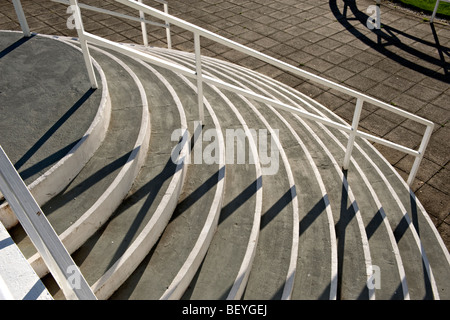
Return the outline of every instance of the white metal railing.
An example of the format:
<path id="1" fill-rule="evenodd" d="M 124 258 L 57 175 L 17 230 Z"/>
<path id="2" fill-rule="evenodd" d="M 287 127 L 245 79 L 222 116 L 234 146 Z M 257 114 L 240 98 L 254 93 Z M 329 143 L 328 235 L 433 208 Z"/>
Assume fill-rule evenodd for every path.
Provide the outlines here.
<path id="1" fill-rule="evenodd" d="M 437 13 L 437 12 L 440 2 L 441 1 L 445 2 L 450 3 L 450 0 L 437 0 L 431 17 L 430 20 L 430 22 L 433 22 L 434 19 Z"/>
<path id="2" fill-rule="evenodd" d="M 95 12 L 107 14 L 108 15 L 139 22 L 141 23 L 141 27 L 144 45 L 148 46 L 147 24 L 155 26 L 162 27 L 166 29 L 166 33 L 167 45 L 170 50 L 172 47 L 170 28 L 170 24 L 168 22 L 160 23 L 148 20 L 145 19 L 145 14 L 141 11 L 139 11 L 139 18 L 120 13 L 113 11 L 81 3 L 78 3 L 79 8 L 84 9 Z M 167 1 L 163 0 L 152 0 L 154 1 L 163 4 L 164 12 L 168 15 L 168 5 Z M 50 0 L 53 2 L 70 5 L 70 0 Z M 142 0 L 137 1 L 142 2 Z"/>
<path id="3" fill-rule="evenodd" d="M 115 43 L 85 32 L 81 30 L 82 36 L 90 42 L 129 54 L 160 65 L 171 70 L 179 72 L 197 80 L 198 94 L 199 117 L 203 121 L 203 83 L 207 83 L 245 96 L 297 114 L 307 119 L 313 120 L 349 133 L 349 138 L 343 164 L 343 169 L 348 169 L 355 139 L 358 136 L 381 144 L 406 153 L 416 157 L 407 180 L 408 185 L 412 184 L 416 175 L 434 126 L 432 122 L 400 109 L 374 98 L 301 69 L 228 39 L 161 11 L 136 1 L 126 0 L 116 0 L 116 1 L 154 17 L 192 32 L 194 36 L 194 47 L 196 63 L 195 71 L 157 59 L 157 58 L 130 48 L 125 48 Z M 339 123 L 296 108 L 281 102 L 241 88 L 217 79 L 202 74 L 200 37 L 204 37 L 280 68 L 293 74 L 356 98 L 356 105 L 351 126 L 346 126 Z M 418 150 L 409 148 L 358 130 L 359 121 L 364 101 L 427 126 Z M 76 0 L 70 0 L 76 4 Z"/>
<path id="4" fill-rule="evenodd" d="M 21 225 L 28 235 L 59 286 L 67 299 L 96 300 L 96 297 L 75 263 L 44 214 L 4 151 L 0 145 L 0 189 L 6 199 L 17 217 Z M 10 298 L 8 291 L 4 284 L 0 283 L 0 287 L 2 294 Z"/>
<path id="5" fill-rule="evenodd" d="M 277 108 L 297 114 L 306 119 L 313 120 L 328 126 L 336 128 L 349 133 L 349 138 L 345 155 L 342 166 L 344 170 L 348 169 L 353 148 L 356 137 L 361 137 L 403 152 L 416 157 L 407 180 L 408 185 L 412 184 L 416 175 L 432 133 L 434 124 L 430 121 L 352 89 L 296 67 L 221 36 L 164 12 L 144 4 L 139 0 L 114 0 L 140 12 L 140 22 L 145 23 L 144 14 L 165 21 L 165 26 L 175 25 L 193 33 L 196 68 L 192 70 L 129 47 L 124 46 L 117 43 L 89 33 L 84 30 L 80 10 L 80 5 L 77 0 L 69 0 L 70 5 L 74 8 L 74 15 L 78 36 L 92 87 L 96 89 L 97 85 L 87 42 L 88 42 L 118 51 L 182 74 L 196 80 L 198 88 L 198 98 L 199 118 L 203 121 L 203 83 L 213 85 L 242 95 L 261 102 L 270 104 Z M 244 53 L 295 75 L 356 98 L 356 104 L 352 122 L 350 126 L 342 124 L 306 111 L 300 110 L 292 106 L 231 84 L 202 74 L 201 52 L 201 37 L 207 38 L 227 47 Z M 426 126 L 419 148 L 416 150 L 358 130 L 360 117 L 364 102 L 366 102 Z M 166 9 L 167 2 L 162 0 L 155 0 L 165 4 Z"/>

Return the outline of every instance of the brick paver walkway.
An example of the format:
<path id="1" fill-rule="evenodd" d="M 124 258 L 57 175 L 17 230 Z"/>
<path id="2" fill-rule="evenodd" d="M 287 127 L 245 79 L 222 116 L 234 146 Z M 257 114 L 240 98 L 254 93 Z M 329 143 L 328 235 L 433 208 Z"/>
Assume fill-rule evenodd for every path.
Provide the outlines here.
<path id="1" fill-rule="evenodd" d="M 381 3 L 381 30 L 371 30 L 365 25 L 370 14 L 366 9 L 376 1 L 362 0 L 355 1 L 332 0 L 169 0 L 170 13 L 190 22 L 289 63 L 363 92 L 435 122 L 436 126 L 413 188 L 430 215 L 447 245 L 450 249 L 450 165 L 450 130 L 449 126 L 450 112 L 450 25 L 444 21 L 435 21 L 433 26 L 424 17 L 397 8 L 386 0 Z M 204 39 L 203 43 L 203 54 L 229 60 L 269 75 L 311 96 L 350 122 L 355 102 L 348 97 L 291 75 L 260 61 Z M 424 128 L 408 120 L 365 103 L 360 124 L 361 128 L 377 135 L 414 148 L 418 147 Z M 48 34 L 76 36 L 75 30 L 68 30 L 66 23 L 69 16 L 64 5 L 45 0 L 21 0 L 32 32 Z M 143 43 L 139 24 L 109 16 L 83 10 L 85 30 L 115 41 Z M 412 157 L 377 144 L 378 148 L 405 179 L 412 165 Z M 11 0 L 0 3 L 0 30 L 20 30 Z M 171 30 L 174 49 L 193 51 L 192 34 L 175 26 Z M 83 3 L 137 16 L 136 12 L 117 3 L 113 0 L 84 0 Z M 165 29 L 148 27 L 150 44 L 156 46 L 165 46 Z M 147 0 L 143 2 L 161 9 L 160 4 Z"/>

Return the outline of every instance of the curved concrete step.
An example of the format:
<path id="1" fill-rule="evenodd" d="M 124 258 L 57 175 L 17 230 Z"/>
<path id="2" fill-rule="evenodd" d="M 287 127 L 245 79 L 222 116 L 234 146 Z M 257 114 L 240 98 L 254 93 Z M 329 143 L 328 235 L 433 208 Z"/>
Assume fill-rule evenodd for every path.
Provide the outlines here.
<path id="1" fill-rule="evenodd" d="M 371 183 L 378 184 L 379 177 L 374 180 L 370 175 L 363 172 L 367 170 L 366 167 L 374 166 L 371 163 L 365 164 L 364 160 L 360 160 L 363 164 L 360 166 L 357 161 L 353 161 L 353 165 L 357 168 L 352 168 L 350 177 L 351 183 L 355 186 L 361 185 L 365 187 L 365 192 L 360 192 L 364 189 L 356 188 L 358 194 L 357 198 L 365 207 L 363 211 L 364 214 L 360 221 L 364 228 L 370 236 L 368 242 L 373 249 L 374 261 L 374 265 L 384 271 L 385 276 L 383 280 L 384 285 L 382 290 L 376 290 L 380 299 L 393 298 L 409 298 L 408 286 L 406 282 L 403 262 L 400 256 L 398 246 L 394 234 L 394 230 L 398 233 L 399 229 L 399 225 L 395 223 L 395 218 L 393 223 L 387 218 L 385 207 L 389 208 L 389 218 L 392 214 L 390 212 L 394 210 L 392 201 L 388 202 L 382 194 L 384 190 L 388 189 L 392 192 L 392 187 L 385 181 L 390 188 L 382 187 L 376 192 Z M 421 246 L 421 242 L 413 230 L 412 237 L 407 240 L 407 243 L 416 243 L 416 248 L 420 251 L 404 252 L 407 248 L 402 251 L 402 255 L 415 267 L 409 267 L 409 278 L 414 282 L 415 277 L 424 281 L 424 284 L 413 282 L 413 298 L 430 297 L 439 298 L 439 292 L 445 292 L 445 281 L 440 281 L 441 285 L 441 290 L 436 289 L 438 288 L 431 269 L 428 265 L 426 254 L 420 250 Z M 448 269 L 448 255 L 441 245 L 442 241 L 438 237 L 437 241 L 438 245 L 433 256 L 440 258 L 440 276 L 445 275 Z M 332 137 L 342 135 L 341 133 L 335 133 L 334 135 L 328 130 L 328 138 L 323 137 L 327 144 L 337 143 L 338 147 L 329 147 L 338 159 L 342 159 L 343 156 L 338 154 L 339 148 L 343 148 L 343 142 L 340 143 L 336 138 L 329 139 Z M 400 212 L 398 206 L 396 210 L 404 220 L 408 218 L 401 212 L 407 212 L 400 207 Z M 305 105 L 305 97 L 299 97 L 297 93 L 292 95 L 298 99 L 302 99 L 302 104 Z M 428 227 L 432 226 L 425 213 L 423 216 Z M 369 146 L 370 151 L 375 150 L 365 141 L 360 141 L 360 144 Z M 222 62 L 216 64 L 216 69 L 224 69 Z M 376 157 L 381 159 L 386 167 L 386 162 L 378 153 Z M 319 132 L 327 132 L 323 127 L 315 130 Z M 279 91 L 279 85 L 276 83 L 274 92 Z M 434 237 L 437 233 L 431 228 L 430 232 Z M 411 261 L 409 255 L 415 255 L 415 260 Z M 371 160 L 366 154 L 365 158 L 366 163 Z M 364 198 L 368 194 L 372 194 L 373 198 L 369 197 Z M 388 276 L 392 274 L 396 274 L 393 279 Z M 423 260 L 425 268 L 420 268 Z M 392 229 L 391 223 L 397 228 Z M 385 255 L 391 255 L 388 260 Z M 432 242 L 428 236 L 427 241 Z M 181 55 L 177 53 L 172 55 Z M 393 171 L 392 167 L 388 169 Z M 246 72 L 251 73 L 248 69 Z M 382 239 L 390 239 L 385 241 Z M 310 104 L 314 102 L 309 101 Z M 379 170 L 378 174 L 382 172 Z"/>
<path id="2" fill-rule="evenodd" d="M 363 181 L 356 181 L 349 181 L 355 186 L 364 186 L 366 187 L 356 188 L 355 194 L 359 204 L 359 208 L 364 218 L 366 232 L 370 234 L 369 243 L 371 250 L 371 257 L 373 264 L 384 271 L 383 285 L 377 291 L 377 295 L 382 299 L 410 297 L 409 295 L 404 276 L 403 264 L 399 256 L 397 246 L 392 232 L 383 209 L 376 194 L 367 179 Z M 355 161 L 353 165 L 359 168 L 350 168 L 349 174 L 357 172 L 364 178 L 364 174 Z M 336 159 L 342 159 L 345 148 L 341 144 L 342 154 L 334 152 Z M 322 136 L 322 141 L 331 141 L 332 134 L 327 137 Z M 327 128 L 323 127 L 318 130 L 313 130 L 319 133 L 326 132 Z M 378 227 L 382 220 L 385 222 L 385 229 Z M 390 246 L 386 243 L 385 239 L 390 239 Z M 369 214 L 374 211 L 376 214 Z M 329 149 L 336 150 L 334 147 Z M 376 228 L 372 225 L 376 224 Z"/>
<path id="3" fill-rule="evenodd" d="M 93 249 L 100 248 L 102 243 L 119 242 L 114 257 L 109 256 L 109 267 L 103 275 L 97 272 L 98 279 L 93 286 L 97 296 L 103 299 L 109 297 L 128 279 L 154 246 L 167 226 L 182 192 L 187 170 L 186 160 L 189 156 L 189 146 L 186 142 L 187 136 L 187 118 L 179 98 L 172 86 L 156 69 L 138 60 L 127 61 L 140 75 L 150 99 L 150 110 L 155 120 L 151 143 L 146 164 L 140 173 L 131 193 L 108 224 L 103 232 L 97 236 Z M 97 254 L 90 254 L 89 258 L 92 264 L 97 260 L 105 259 L 100 249 Z M 173 132 L 179 132 L 179 136 L 173 137 Z M 176 144 L 178 138 L 181 138 L 180 144 Z M 126 233 L 117 231 L 126 229 Z"/>
<path id="4" fill-rule="evenodd" d="M 259 91 L 263 91 L 263 93 L 272 97 L 272 98 L 276 98 L 268 92 L 262 88 L 255 87 L 254 90 Z M 370 198 L 366 199 L 359 197 L 358 196 L 358 200 L 361 202 L 366 203 L 370 201 Z M 248 78 L 249 83 L 255 83 L 255 80 L 253 76 L 252 78 Z M 365 210 L 370 210 L 370 206 L 369 208 L 364 208 L 362 209 L 360 205 L 361 212 L 365 212 Z M 267 109 L 267 107 L 272 109 L 272 112 L 278 113 L 271 107 L 267 105 L 265 109 Z M 236 70 L 232 70 L 233 72 L 233 74 L 237 74 L 240 72 Z M 380 242 L 384 244 L 384 240 L 382 237 L 381 241 L 377 241 L 380 243 Z M 395 283 L 395 286 L 397 282 L 395 281 L 389 281 L 386 283 L 391 283 L 391 282 Z M 390 264 L 396 264 L 391 261 L 388 262 L 391 263 L 387 265 L 390 266 Z M 368 195 L 372 194 L 370 192 L 366 191 Z M 301 288 L 305 286 L 303 286 L 298 286 L 298 288 Z M 387 268 L 383 268 L 383 270 L 387 270 Z M 279 115 L 279 113 L 277 114 L 281 117 L 282 120 L 282 116 Z M 295 158 L 299 156 L 294 156 L 294 158 Z M 362 198 L 365 201 L 361 201 Z M 396 287 L 395 287 L 395 290 L 398 288 Z M 394 238 L 392 237 L 391 237 L 392 239 Z M 390 249 L 388 248 L 387 248 L 388 250 Z M 387 290 L 388 292 L 390 291 L 388 290 Z M 370 245 L 370 240 L 369 243 Z M 390 280 L 392 280 L 391 278 Z M 217 65 L 216 66 L 217 68 Z M 222 68 L 223 70 L 223 67 Z M 311 295 L 310 296 L 311 298 Z"/>
<path id="5" fill-rule="evenodd" d="M 260 111 L 254 111 L 258 114 L 266 114 L 274 127 L 280 129 L 280 138 L 288 156 L 294 175 L 296 192 L 300 199 L 298 213 L 299 217 L 295 223 L 299 225 L 300 229 L 294 230 L 294 234 L 298 236 L 297 252 L 292 258 L 298 257 L 297 268 L 298 272 L 290 274 L 291 279 L 288 279 L 283 291 L 283 296 L 287 298 L 302 299 L 335 299 L 337 286 L 337 252 L 333 218 L 326 191 L 321 176 L 314 163 L 310 153 L 300 137 L 283 117 L 272 106 L 260 106 Z M 233 81 L 230 75 L 239 75 L 239 78 L 234 80 L 236 84 L 247 89 L 243 81 L 249 86 L 254 85 L 254 79 L 245 79 L 240 75 L 238 70 L 210 61 L 214 70 L 226 70 L 229 74 L 227 78 Z M 328 266 L 317 269 L 317 265 Z M 290 293 L 285 289 L 291 286 Z M 312 175 L 304 173 L 312 171 Z M 323 254 L 329 250 L 329 255 Z M 272 112 L 278 116 L 274 118 Z M 310 282 L 314 279 L 314 285 Z M 269 108 L 271 112 L 267 112 Z"/>
<path id="6" fill-rule="evenodd" d="M 204 93 L 211 101 L 222 125 L 231 129 L 233 134 L 237 133 L 236 128 L 245 137 L 245 154 L 257 160 L 255 164 L 244 159 L 240 159 L 236 151 L 227 149 L 227 188 L 225 204 L 222 211 L 218 229 L 200 271 L 196 276 L 195 285 L 191 285 L 184 296 L 192 299 L 207 298 L 219 299 L 225 297 L 229 299 L 240 299 L 246 286 L 259 239 L 262 204 L 262 171 L 258 160 L 258 150 L 253 136 L 249 130 L 250 126 L 246 123 L 237 106 L 243 103 L 238 97 L 230 98 L 213 86 L 204 88 Z M 237 143 L 232 135 L 230 141 L 228 140 L 230 131 L 226 131 L 228 145 L 234 148 Z M 256 170 L 256 179 L 251 180 L 252 170 Z M 227 110 L 231 109 L 232 113 Z M 186 63 L 182 61 L 177 62 Z"/>
<path id="7" fill-rule="evenodd" d="M 140 62 L 115 53 L 122 63 L 126 63 L 128 68 L 138 75 L 149 101 L 148 108 L 152 116 L 152 132 L 146 160 L 130 192 L 125 200 L 96 234 L 95 234 L 72 255 L 74 259 L 87 279 L 99 299 L 106 299 L 123 283 L 145 257 L 155 243 L 167 224 L 178 200 L 183 184 L 186 168 L 182 160 L 178 165 L 172 161 L 172 157 L 179 160 L 187 157 L 187 145 L 178 151 L 179 156 L 172 152 L 176 142 L 170 142 L 171 133 L 178 128 L 185 132 L 187 127 L 186 117 L 177 96 L 173 96 L 173 91 L 165 80 L 156 70 L 145 66 Z M 60 291 L 55 297 L 62 298 Z M 51 279 L 47 279 L 47 283 L 51 283 Z"/>
<path id="8" fill-rule="evenodd" d="M 172 218 L 156 246 L 136 271 L 114 295 L 112 299 L 178 299 L 183 293 L 195 274 L 209 246 L 213 235 L 216 229 L 224 193 L 225 175 L 225 147 L 221 129 L 218 121 L 213 112 L 210 112 L 210 117 L 206 117 L 203 124 L 196 121 L 190 121 L 189 128 L 190 135 L 189 146 L 191 153 L 186 175 L 186 179 L 180 199 Z M 157 68 L 170 84 L 176 94 L 183 97 L 183 107 L 189 120 L 198 118 L 196 88 L 187 80 L 168 71 Z M 212 139 L 215 143 L 214 152 L 209 154 L 203 139 Z M 209 103 L 205 98 L 205 105 L 211 110 Z M 204 158 L 205 154 L 212 157 Z"/>
<path id="9" fill-rule="evenodd" d="M 374 185 L 378 195 L 376 198 L 382 199 L 383 207 L 379 201 L 377 205 L 380 209 L 378 220 L 384 222 L 392 245 L 395 250 L 395 245 L 392 240 L 392 231 L 396 232 L 395 236 L 398 241 L 408 229 L 411 233 L 411 237 L 402 243 L 416 243 L 415 250 L 416 261 L 412 261 L 410 249 L 405 244 L 402 253 L 404 260 L 409 260 L 407 268 L 412 269 L 409 273 L 409 279 L 414 282 L 413 287 L 414 298 L 432 297 L 439 298 L 439 294 L 448 294 L 448 285 L 444 279 L 449 272 L 448 253 L 428 216 L 421 205 L 415 199 L 402 179 L 380 154 L 366 141 L 358 138 L 356 148 L 364 153 L 363 157 L 359 157 L 353 164 L 360 163 L 366 173 Z M 412 208 L 413 212 L 420 217 L 416 219 L 422 220 L 422 224 L 427 230 L 427 236 L 420 239 L 412 225 L 405 208 L 405 203 Z M 434 266 L 438 268 L 439 282 L 433 273 L 426 254 L 422 248 L 422 243 L 429 243 L 429 251 L 435 261 Z M 319 110 L 324 110 L 336 120 L 344 122 L 333 114 L 329 110 L 303 95 L 303 101 L 307 100 Z M 406 279 L 402 279 L 398 289 L 402 288 L 404 297 L 408 299 L 409 295 Z M 341 150 L 348 136 L 335 130 L 337 136 L 341 136 Z M 401 268 L 401 261 L 396 252 L 400 275 L 402 275 Z M 389 217 L 394 223 L 388 222 L 385 212 L 389 212 Z M 326 131 L 323 125 L 316 132 L 322 132 Z M 390 217 L 397 211 L 397 218 Z M 376 219 L 376 215 L 372 221 L 372 229 Z M 380 170 L 374 161 L 378 163 L 383 170 Z M 361 146 L 365 147 L 367 153 L 363 152 Z M 401 203 L 398 194 L 404 198 Z M 421 211 L 417 214 L 416 206 Z M 423 260 L 424 268 L 420 267 Z M 298 96 L 298 92 L 291 95 Z M 371 167 L 375 170 L 366 170 Z M 380 185 L 380 177 L 383 182 Z M 403 234 L 399 238 L 398 233 Z M 356 159 L 357 152 L 354 156 Z M 396 186 L 395 190 L 392 185 Z"/>
<path id="10" fill-rule="evenodd" d="M 358 138 L 348 171 L 343 172 L 340 166 L 348 138 L 346 134 L 253 100 L 204 84 L 204 103 L 207 113 L 202 129 L 195 124 L 198 119 L 196 85 L 194 81 L 169 71 L 117 53 L 93 47 L 91 51 L 106 79 L 111 93 L 111 123 L 102 144 L 67 188 L 42 207 L 99 299 L 126 299 L 440 299 L 449 296 L 450 257 L 428 215 L 398 174 L 368 141 Z M 215 59 L 203 57 L 204 73 L 319 115 L 345 122 L 322 105 L 295 90 L 267 77 L 245 68 Z M 194 59 L 192 54 L 171 50 L 137 47 L 152 54 L 192 68 Z M 12 229 L 12 234 L 27 257 L 35 250 L 18 226 Z M 238 143 L 227 136 L 240 130 L 245 138 L 245 160 L 241 163 L 235 147 Z M 35 253 L 29 260 L 41 276 L 48 271 Z M 57 299 L 64 298 L 48 276 L 43 281 Z"/>
<path id="11" fill-rule="evenodd" d="M 129 189 L 141 166 L 145 156 L 149 138 L 149 116 L 146 98 L 139 81 L 128 67 L 104 53 L 93 50 L 93 55 L 101 64 L 110 85 L 112 110 L 111 119 L 107 135 L 101 145 L 86 165 L 64 191 L 45 204 L 42 209 L 69 252 L 73 252 L 89 238 L 109 217 L 122 201 Z M 42 276 L 48 272 L 47 268 L 35 250 L 28 237 L 24 237 L 24 230 L 19 226 L 12 230 L 12 234 L 24 254 L 29 260 L 38 275 Z"/>
<path id="12" fill-rule="evenodd" d="M 83 64 L 83 56 L 79 49 L 68 44 L 48 37 L 35 35 L 29 39 L 23 38 L 20 32 L 2 32 L 2 46 L 8 46 L 4 51 L 0 67 L 7 83 L 3 85 L 3 118 L 7 122 L 1 124 L 1 143 L 29 188 L 37 202 L 41 205 L 63 190 L 84 166 L 103 141 L 109 124 L 111 110 L 108 88 L 105 76 L 98 63 L 94 59 L 94 65 L 99 85 L 97 90 L 89 89 L 89 83 Z M 13 227 L 18 221 L 7 202 L 0 204 L 0 219 L 7 229 Z M 67 65 L 67 59 L 74 62 Z M 17 113 L 21 113 L 21 118 L 17 117 Z M 32 86 L 26 85 L 33 82 Z M 18 111 L 24 108 L 24 112 Z"/>
<path id="13" fill-rule="evenodd" d="M 282 155 L 283 165 L 287 168 L 280 168 L 276 167 L 276 169 L 273 173 L 278 172 L 278 168 L 282 172 L 288 173 L 288 177 L 284 179 L 282 178 L 282 174 L 278 173 L 278 175 L 274 177 L 276 179 L 287 180 L 290 184 L 292 186 L 288 192 L 283 195 L 286 199 L 288 203 L 292 201 L 293 205 L 294 203 L 292 220 L 294 222 L 288 223 L 293 227 L 293 232 L 291 233 L 297 236 L 290 238 L 292 243 L 291 248 L 290 258 L 285 257 L 284 262 L 282 258 L 276 259 L 273 253 L 266 253 L 272 256 L 271 260 L 276 261 L 274 264 L 281 262 L 282 268 L 278 264 L 277 269 L 284 269 L 285 273 L 284 278 L 276 285 L 270 284 L 265 275 L 271 272 L 269 268 L 262 267 L 259 275 L 260 279 L 253 281 L 257 289 L 253 289 L 259 298 L 261 298 L 261 291 L 266 293 L 266 295 L 278 296 L 281 298 L 289 298 L 291 294 L 295 275 L 295 267 L 297 263 L 298 244 L 298 240 L 297 238 L 299 233 L 298 228 L 299 228 L 297 196 L 295 189 L 291 166 L 287 160 L 286 154 L 277 139 L 271 142 L 278 143 L 276 150 Z M 273 135 L 273 130 L 269 124 L 255 106 L 255 105 L 244 98 L 242 98 L 250 108 L 250 110 L 244 113 L 256 113 L 257 117 L 261 122 L 256 125 L 269 129 Z M 190 298 L 203 297 L 211 297 L 203 291 L 205 288 L 197 288 L 197 283 L 195 288 L 197 295 L 190 294 Z M 286 205 L 277 200 L 276 204 L 271 207 L 269 211 L 276 212 Z M 272 185 L 265 175 L 263 181 L 263 185 L 267 185 L 268 189 L 273 191 L 278 188 L 273 188 L 273 180 Z M 326 280 L 323 290 L 330 284 L 330 272 L 326 278 Z M 264 246 L 260 246 L 260 248 L 269 248 L 276 248 L 276 245 L 266 245 Z M 262 290 L 257 287 L 261 285 L 258 283 L 266 283 L 266 288 Z M 333 225 L 327 224 L 327 232 L 330 232 L 330 226 L 333 231 Z M 222 70 L 223 64 L 218 68 L 213 68 L 216 70 Z M 243 103 L 237 104 L 239 105 L 242 113 L 243 106 L 242 108 Z M 215 289 L 207 289 L 209 294 Z M 285 249 L 283 253 L 289 253 L 289 250 Z M 252 275 L 257 275 L 256 271 L 252 271 Z M 291 142 L 290 145 L 290 149 L 295 144 Z M 276 278 L 272 276 L 271 279 L 272 281 Z M 279 247 L 285 248 L 287 246 L 285 245 Z M 331 269 L 332 263 L 328 263 Z M 204 279 L 204 283 L 208 283 L 208 281 Z M 268 241 L 272 237 L 267 237 Z M 262 230 L 265 226 L 261 226 Z M 270 234 L 268 230 L 266 234 Z M 273 269 L 271 273 L 275 273 Z M 283 274 L 283 272 L 279 272 L 279 274 Z M 284 134 L 283 138 L 287 136 Z M 260 280 L 265 277 L 266 279 Z M 332 246 L 328 246 L 330 249 Z M 208 274 L 205 271 L 204 274 Z"/>

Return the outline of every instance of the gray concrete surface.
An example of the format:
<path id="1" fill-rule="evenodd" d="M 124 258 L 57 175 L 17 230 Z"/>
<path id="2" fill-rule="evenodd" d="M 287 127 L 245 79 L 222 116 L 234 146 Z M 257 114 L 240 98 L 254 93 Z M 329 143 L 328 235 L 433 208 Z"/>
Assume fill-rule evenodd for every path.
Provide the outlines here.
<path id="1" fill-rule="evenodd" d="M 97 90 L 90 89 L 81 53 L 60 42 L 38 36 L 24 39 L 20 33 L 2 33 L 0 37 L 0 71 L 2 75 L 0 79 L 0 111 L 2 115 L 0 119 L 0 143 L 10 159 L 28 185 L 32 182 L 68 153 L 83 136 L 91 124 L 99 108 L 102 94 L 101 84 Z M 73 63 L 67 63 L 68 59 Z"/>
<path id="2" fill-rule="evenodd" d="M 449 105 L 450 98 L 448 52 L 450 44 L 450 27 L 447 21 L 437 19 L 433 25 L 426 20 L 431 14 L 418 14 L 387 1 L 382 1 L 381 10 L 382 29 L 373 31 L 365 27 L 368 18 L 367 7 L 376 3 L 370 0 L 349 1 L 281 0 L 197 0 L 189 2 L 170 0 L 169 12 L 181 18 L 254 48 L 287 62 L 369 94 L 375 97 L 435 122 L 436 126 L 415 182 L 412 187 L 432 218 L 449 249 L 450 223 L 449 165 L 450 153 L 448 123 L 450 118 Z M 354 102 L 332 90 L 313 85 L 309 82 L 214 43 L 204 40 L 204 54 L 230 60 L 272 76 L 313 97 L 350 122 Z M 362 113 L 361 127 L 380 136 L 417 148 L 424 129 L 409 121 L 368 105 Z M 22 4 L 32 31 L 48 34 L 76 36 L 76 31 L 67 29 L 67 17 L 66 6 L 48 1 L 23 0 Z M 115 41 L 143 43 L 139 24 L 97 13 L 82 11 L 86 30 Z M 413 158 L 377 144 L 378 148 L 405 179 L 411 167 Z M 0 16 L 0 29 L 20 29 L 10 0 L 2 5 Z M 173 48 L 193 51 L 192 33 L 172 27 Z M 102 1 L 86 0 L 85 3 L 136 15 L 134 11 L 124 7 L 112 0 Z M 148 27 L 150 45 L 165 46 L 165 31 L 159 28 Z M 151 5 L 160 8 L 157 4 L 147 1 Z"/>

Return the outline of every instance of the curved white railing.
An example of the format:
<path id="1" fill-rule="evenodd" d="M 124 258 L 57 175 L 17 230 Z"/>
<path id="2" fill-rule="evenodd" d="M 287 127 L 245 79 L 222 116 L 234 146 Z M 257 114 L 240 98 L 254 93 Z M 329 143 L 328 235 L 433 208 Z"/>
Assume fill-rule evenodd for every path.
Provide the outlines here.
<path id="1" fill-rule="evenodd" d="M 51 0 L 71 5 L 75 24 L 92 88 L 97 88 L 97 82 L 94 71 L 92 59 L 89 52 L 88 42 L 114 50 L 184 75 L 197 81 L 198 104 L 200 120 L 203 120 L 203 83 L 209 84 L 292 113 L 303 119 L 309 119 L 340 130 L 349 133 L 347 145 L 342 167 L 347 170 L 349 164 L 353 147 L 357 136 L 367 139 L 414 156 L 416 157 L 407 181 L 410 186 L 413 182 L 431 135 L 434 125 L 431 121 L 422 118 L 352 89 L 291 65 L 204 29 L 169 14 L 166 0 L 154 0 L 164 5 L 164 12 L 143 4 L 141 0 L 134 1 L 128 0 L 116 0 L 117 2 L 139 11 L 139 18 L 133 17 L 107 10 L 81 4 L 76 0 Z M 356 98 L 356 104 L 351 126 L 299 109 L 296 107 L 221 80 L 202 73 L 201 46 L 200 37 L 207 38 L 230 48 L 244 53 L 300 77 L 350 96 Z M 168 47 L 171 48 L 170 31 L 170 25 L 173 24 L 193 33 L 194 37 L 195 64 L 195 70 L 190 69 L 154 56 L 86 32 L 83 26 L 80 8 L 91 10 L 119 17 L 141 22 L 144 44 L 148 44 L 146 24 L 156 25 L 166 28 Z M 69 296 L 91 298 L 96 298 L 80 273 L 82 281 L 81 293 L 76 292 L 68 283 L 68 277 L 64 272 L 68 270 L 62 267 L 72 263 L 61 243 L 55 240 L 48 245 L 45 239 L 40 239 L 39 232 L 43 230 L 57 238 L 46 221 L 42 222 L 44 215 L 41 216 L 39 207 L 26 191 L 24 184 L 19 191 L 21 197 L 16 197 L 13 190 L 9 199 L 17 199 L 15 204 L 25 223 L 31 216 L 30 236 L 40 241 L 38 245 L 45 256 L 50 255 L 49 260 L 60 283 Z M 360 117 L 364 102 L 371 104 L 397 114 L 426 126 L 424 134 L 418 150 L 413 149 L 372 135 L 358 130 Z M 26 37 L 31 35 L 19 0 L 13 0 L 20 24 Z M 165 24 L 159 24 L 145 19 L 145 15 L 149 15 L 155 18 L 163 20 Z M 30 199 L 25 198 L 28 211 L 24 210 L 22 202 L 26 194 Z M 9 295 L 4 289 L 5 285 L 0 285 L 2 295 Z M 2 180 L 2 186 L 8 186 L 7 191 L 11 189 L 9 184 Z M 8 172 L 7 168 L 2 168 L 4 172 Z M 0 162 L 7 163 L 6 159 Z"/>
<path id="2" fill-rule="evenodd" d="M 84 31 L 78 1 L 70 0 L 70 4 L 76 8 L 75 17 L 79 39 L 85 53 L 85 59 L 88 71 L 93 77 L 92 67 L 89 62 L 89 52 L 87 46 L 87 42 L 106 47 L 118 51 L 196 79 L 198 88 L 198 103 L 200 120 L 203 120 L 203 95 L 202 84 L 207 83 L 233 92 L 258 101 L 269 104 L 279 109 L 294 113 L 305 119 L 313 120 L 323 124 L 349 133 L 349 137 L 345 155 L 342 166 L 344 170 L 348 169 L 355 138 L 358 136 L 414 156 L 415 160 L 407 180 L 408 185 L 412 185 L 433 130 L 434 124 L 430 121 L 352 89 L 291 65 L 221 36 L 157 9 L 141 3 L 141 1 L 121 0 L 116 1 L 137 10 L 142 13 L 153 17 L 165 21 L 166 25 L 172 24 L 192 32 L 194 36 L 194 47 L 196 59 L 196 69 L 192 70 L 163 60 L 159 58 L 105 39 Z M 356 98 L 356 105 L 351 125 L 345 125 L 296 108 L 292 106 L 206 75 L 203 76 L 200 50 L 201 46 L 200 37 L 204 37 L 235 50 L 239 51 L 303 78 L 326 87 Z M 426 128 L 418 150 L 413 149 L 358 130 L 360 117 L 364 102 L 371 104 L 424 125 Z M 91 80 L 92 87 L 96 85 L 95 76 Z"/>

